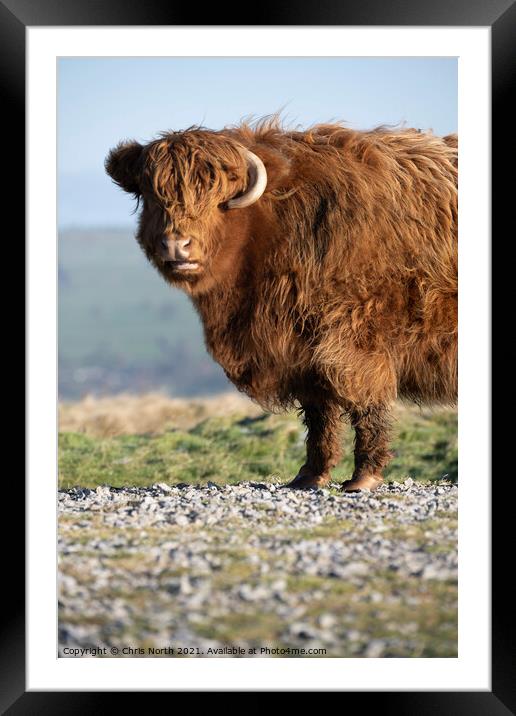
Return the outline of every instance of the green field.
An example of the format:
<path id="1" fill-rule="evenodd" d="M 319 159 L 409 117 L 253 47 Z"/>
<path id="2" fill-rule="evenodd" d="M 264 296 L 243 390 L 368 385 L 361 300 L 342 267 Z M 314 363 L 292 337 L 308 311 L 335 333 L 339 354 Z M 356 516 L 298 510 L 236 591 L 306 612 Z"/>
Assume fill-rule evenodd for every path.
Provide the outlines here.
<path id="1" fill-rule="evenodd" d="M 202 484 L 209 481 L 234 484 L 242 481 L 287 480 L 293 477 L 304 460 L 304 428 L 296 414 L 272 415 L 259 412 L 250 402 L 250 413 L 244 400 L 239 411 L 224 416 L 224 410 L 201 412 L 197 419 L 191 417 L 185 422 L 186 402 L 184 413 L 179 408 L 149 433 L 147 424 L 139 431 L 137 422 L 125 429 L 122 422 L 118 428 L 105 419 L 110 413 L 109 400 L 101 412 L 73 420 L 73 410 L 64 409 L 59 442 L 60 486 L 66 488 L 74 486 L 91 487 L 103 484 L 115 486 L 132 485 L 150 485 L 157 482 Z M 393 434 L 394 458 L 386 472 L 387 479 L 397 481 L 411 477 L 416 480 L 433 481 L 444 479 L 455 482 L 457 478 L 457 427 L 456 412 L 444 409 L 427 410 L 397 406 Z M 344 430 L 344 458 L 334 473 L 335 479 L 346 479 L 352 474 L 352 431 L 346 426 Z M 130 410 L 138 412 L 138 402 L 135 398 Z M 146 411 L 152 411 L 152 401 L 146 405 Z M 156 411 L 163 402 L 156 398 Z"/>

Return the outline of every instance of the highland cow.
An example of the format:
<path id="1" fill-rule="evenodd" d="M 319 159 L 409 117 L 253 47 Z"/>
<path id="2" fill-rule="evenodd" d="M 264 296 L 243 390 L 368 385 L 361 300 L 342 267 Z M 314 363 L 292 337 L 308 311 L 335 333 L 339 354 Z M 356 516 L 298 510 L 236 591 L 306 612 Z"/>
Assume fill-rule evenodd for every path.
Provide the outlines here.
<path id="1" fill-rule="evenodd" d="M 108 155 L 105 168 L 116 183 L 143 204 L 136 237 L 148 259 L 169 283 L 188 293 L 203 323 L 207 349 L 237 388 L 269 410 L 298 408 L 307 427 L 306 461 L 289 486 L 295 488 L 323 486 L 339 459 L 342 418 L 347 418 L 355 430 L 354 473 L 342 486 L 345 491 L 374 489 L 381 484 L 383 470 L 389 462 L 390 407 L 397 397 L 422 403 L 454 403 L 457 389 L 457 135 L 442 138 L 416 130 L 379 128 L 372 131 L 355 131 L 337 124 L 319 125 L 305 131 L 285 131 L 277 121 L 263 121 L 252 127 L 247 125 L 215 131 L 195 127 L 185 131 L 165 133 L 145 146 L 135 142 L 121 144 Z"/>

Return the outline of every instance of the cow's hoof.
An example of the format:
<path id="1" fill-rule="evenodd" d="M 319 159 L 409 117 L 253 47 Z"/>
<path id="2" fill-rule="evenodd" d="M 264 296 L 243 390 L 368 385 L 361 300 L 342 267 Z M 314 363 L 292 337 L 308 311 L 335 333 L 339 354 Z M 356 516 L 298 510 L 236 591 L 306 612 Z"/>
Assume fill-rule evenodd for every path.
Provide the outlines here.
<path id="1" fill-rule="evenodd" d="M 327 484 L 330 480 L 330 475 L 316 475 L 301 471 L 291 482 L 290 482 L 283 486 L 284 488 L 301 489 L 320 488 Z"/>
<path id="2" fill-rule="evenodd" d="M 372 491 L 378 488 L 383 482 L 382 476 L 378 475 L 365 475 L 363 476 L 359 476 L 347 481 L 342 484 L 342 490 L 345 492 L 356 492 L 364 490 Z"/>

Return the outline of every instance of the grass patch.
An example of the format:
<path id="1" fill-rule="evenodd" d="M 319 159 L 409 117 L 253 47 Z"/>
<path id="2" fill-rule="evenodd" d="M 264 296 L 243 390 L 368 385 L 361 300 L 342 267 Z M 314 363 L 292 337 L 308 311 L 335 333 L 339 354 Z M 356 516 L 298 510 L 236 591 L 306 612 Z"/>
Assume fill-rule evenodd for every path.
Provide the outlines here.
<path id="1" fill-rule="evenodd" d="M 115 486 L 143 486 L 158 482 L 204 484 L 211 481 L 221 484 L 233 484 L 243 481 L 286 481 L 295 475 L 305 456 L 304 428 L 296 415 L 233 414 L 209 417 L 190 427 L 170 427 L 164 432 L 115 435 L 93 435 L 80 431 L 81 425 L 75 423 L 77 430 L 61 432 L 59 436 L 59 484 L 62 489 L 75 486 L 94 487 L 103 484 Z M 457 420 L 455 411 L 439 409 L 434 411 L 397 407 L 393 443 L 394 459 L 386 471 L 387 481 L 402 481 L 408 477 L 421 481 L 434 482 L 446 476 L 449 481 L 457 481 Z M 353 467 L 352 430 L 344 429 L 344 458 L 332 475 L 336 481 L 350 477 Z"/>

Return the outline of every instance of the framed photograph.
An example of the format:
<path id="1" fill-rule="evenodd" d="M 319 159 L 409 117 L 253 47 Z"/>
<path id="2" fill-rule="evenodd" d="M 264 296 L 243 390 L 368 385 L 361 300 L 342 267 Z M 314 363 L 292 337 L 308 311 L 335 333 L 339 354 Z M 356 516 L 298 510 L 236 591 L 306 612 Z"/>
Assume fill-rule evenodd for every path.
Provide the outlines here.
<path id="1" fill-rule="evenodd" d="M 509 0 L 478 7 L 442 2 L 397 7 L 376 3 L 266 10 L 255 22 L 224 25 L 209 8 L 200 26 L 187 12 L 153 3 L 92 8 L 85 3 L 1 1 L 2 79 L 7 111 L 8 206 L 26 217 L 27 395 L 27 468 L 24 533 L 18 514 L 7 553 L 10 582 L 2 643 L 2 709 L 9 713 L 98 709 L 96 692 L 203 691 L 343 691 L 405 713 L 516 713 L 510 616 L 515 590 L 506 584 L 508 552 L 501 532 L 510 502 L 491 488 L 491 218 L 511 205 L 498 171 L 508 152 L 497 143 L 513 73 L 516 12 Z"/>

